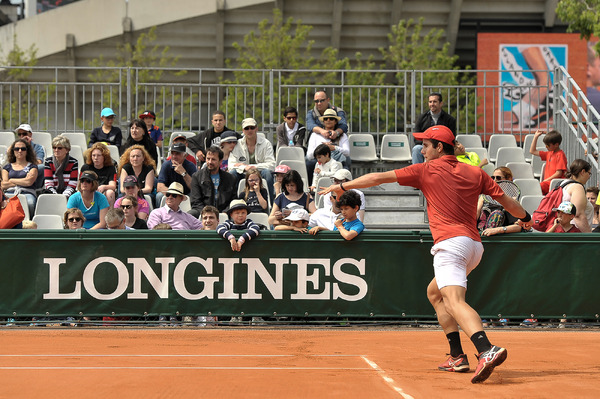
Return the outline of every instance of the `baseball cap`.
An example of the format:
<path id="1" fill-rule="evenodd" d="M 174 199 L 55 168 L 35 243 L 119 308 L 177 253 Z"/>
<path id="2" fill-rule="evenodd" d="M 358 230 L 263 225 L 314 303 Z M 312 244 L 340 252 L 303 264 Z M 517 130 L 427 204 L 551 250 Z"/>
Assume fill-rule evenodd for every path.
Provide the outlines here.
<path id="1" fill-rule="evenodd" d="M 139 119 L 142 119 L 148 117 L 153 117 L 151 118 L 156 119 L 156 116 L 154 112 L 149 110 L 145 110 L 142 114 L 139 115 Z"/>
<path id="2" fill-rule="evenodd" d="M 255 119 L 253 118 L 244 118 L 242 122 L 242 129 L 243 129 L 248 126 L 257 126 L 257 123 Z"/>
<path id="3" fill-rule="evenodd" d="M 96 173 L 95 173 L 91 171 L 84 171 L 80 176 L 79 178 L 80 180 L 85 179 L 92 181 L 97 181 L 98 179 Z"/>
<path id="4" fill-rule="evenodd" d="M 238 138 L 237 139 L 237 134 L 233 131 L 225 131 L 220 135 L 220 139 L 221 139 L 220 143 L 233 142 L 237 142 Z"/>
<path id="5" fill-rule="evenodd" d="M 170 152 L 181 152 L 185 153 L 187 148 L 185 144 L 181 143 L 173 143 L 170 148 Z"/>
<path id="6" fill-rule="evenodd" d="M 559 211 L 565 213 L 565 214 L 576 215 L 576 206 L 572 203 L 568 201 L 564 201 L 556 208 L 551 209 L 554 211 Z"/>
<path id="7" fill-rule="evenodd" d="M 107 108 L 102 109 L 101 113 L 101 117 L 103 117 L 116 116 L 116 115 L 112 109 L 107 107 Z"/>
<path id="8" fill-rule="evenodd" d="M 171 142 L 179 138 L 184 138 L 187 142 L 187 136 L 185 134 L 181 133 L 173 133 L 170 138 Z"/>
<path id="9" fill-rule="evenodd" d="M 284 218 L 285 220 L 294 221 L 302 220 L 309 221 L 309 213 L 303 208 L 296 208 L 291 211 L 290 215 Z"/>
<path id="10" fill-rule="evenodd" d="M 23 131 L 31 132 L 32 134 L 32 129 L 30 125 L 28 124 L 21 124 L 15 129 L 15 133 L 16 133 L 20 130 L 25 130 Z"/>
<path id="11" fill-rule="evenodd" d="M 287 165 L 279 165 L 275 167 L 274 173 L 279 173 L 284 174 L 290 171 L 292 169 Z"/>
<path id="12" fill-rule="evenodd" d="M 136 176 L 132 175 L 128 175 L 124 180 L 123 182 L 123 186 L 126 187 L 132 187 L 137 186 L 138 181 L 137 180 Z"/>
<path id="13" fill-rule="evenodd" d="M 436 125 L 431 127 L 430 127 L 421 133 L 416 132 L 412 134 L 414 138 L 420 140 L 427 139 L 431 139 L 439 141 L 454 146 L 455 137 L 451 130 L 447 127 L 443 125 Z"/>
<path id="14" fill-rule="evenodd" d="M 336 171 L 333 176 L 333 179 L 338 180 L 348 180 L 348 181 L 352 180 L 352 175 L 350 171 L 346 169 L 340 169 Z"/>

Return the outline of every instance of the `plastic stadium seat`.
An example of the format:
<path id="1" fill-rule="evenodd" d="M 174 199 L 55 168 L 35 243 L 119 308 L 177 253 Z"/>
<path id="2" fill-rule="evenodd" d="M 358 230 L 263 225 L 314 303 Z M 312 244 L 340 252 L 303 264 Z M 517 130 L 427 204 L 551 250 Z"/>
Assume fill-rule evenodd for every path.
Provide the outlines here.
<path id="1" fill-rule="evenodd" d="M 180 203 L 180 209 L 184 212 L 188 212 L 190 209 L 191 211 L 191 204 L 189 196 L 186 196 L 186 199 Z M 163 196 L 161 200 L 160 207 L 162 207 L 165 205 L 166 201 L 166 196 Z"/>
<path id="2" fill-rule="evenodd" d="M 305 160 L 305 156 L 304 151 L 302 147 L 293 147 L 285 146 L 281 147 L 277 150 L 276 161 L 276 165 L 279 165 L 281 160 L 296 160 L 304 162 Z"/>
<path id="3" fill-rule="evenodd" d="M 364 134 L 357 133 L 349 135 L 350 157 L 353 162 L 374 162 L 379 160 L 376 153 L 375 144 L 374 140 L 373 135 L 369 134 Z"/>
<path id="4" fill-rule="evenodd" d="M 489 160 L 492 162 L 496 163 L 497 154 L 499 149 L 503 147 L 518 147 L 516 141 L 515 137 L 511 134 L 493 134 L 490 138 L 488 148 L 488 153 L 490 157 Z"/>
<path id="5" fill-rule="evenodd" d="M 565 179 L 561 178 L 554 178 L 556 179 L 552 179 L 549 187 L 549 191 L 551 191 L 555 188 L 559 186 Z"/>
<path id="6" fill-rule="evenodd" d="M 60 134 L 63 136 L 69 139 L 71 146 L 78 145 L 84 152 L 87 147 L 88 147 L 88 143 L 87 136 L 83 133 L 68 133 L 67 132 Z"/>
<path id="7" fill-rule="evenodd" d="M 60 194 L 42 194 L 38 196 L 35 211 L 35 215 L 57 215 L 62 217 L 67 209 L 67 199 L 64 195 Z"/>
<path id="8" fill-rule="evenodd" d="M 533 155 L 529 152 L 530 150 L 531 144 L 533 140 L 534 134 L 527 134 L 524 139 L 522 148 L 525 158 L 526 161 L 531 163 L 532 161 Z M 538 141 L 536 149 L 539 151 L 546 151 L 546 148 L 541 137 L 538 140 Z"/>
<path id="9" fill-rule="evenodd" d="M 7 153 L 8 147 L 5 145 L 0 144 L 0 158 L 2 161 L 1 163 L 0 161 L 0 166 L 4 166 L 8 161 Z"/>
<path id="10" fill-rule="evenodd" d="M 175 134 L 180 134 L 185 136 L 188 138 L 190 138 L 196 136 L 196 133 L 188 131 L 173 131 L 169 137 L 171 137 Z M 171 141 L 172 140 L 169 140 L 169 144 Z"/>
<path id="11" fill-rule="evenodd" d="M 60 230 L 64 229 L 63 222 L 63 217 L 56 215 L 48 215 L 45 214 L 41 215 L 35 215 L 32 221 L 36 223 L 38 229 L 60 229 Z"/>
<path id="12" fill-rule="evenodd" d="M 532 167 L 534 175 L 535 178 L 539 178 L 544 175 L 543 174 L 544 169 L 545 165 L 545 161 L 542 161 L 540 157 L 535 155 L 532 159 Z"/>
<path id="13" fill-rule="evenodd" d="M 83 155 L 83 151 L 81 147 L 77 145 L 71 145 L 71 149 L 68 155 L 78 160 L 78 168 L 81 169 L 81 168 L 85 163 L 84 157 Z"/>
<path id="14" fill-rule="evenodd" d="M 489 157 L 487 149 L 486 149 L 482 147 L 468 147 L 470 148 L 465 148 L 465 151 L 470 152 L 475 152 L 479 157 L 482 162 L 483 160 L 484 159 L 488 159 L 488 163 L 489 161 Z"/>
<path id="15" fill-rule="evenodd" d="M 53 153 L 52 148 L 52 135 L 47 132 L 33 132 L 32 137 L 33 142 L 40 145 L 44 148 L 46 157 L 52 156 Z"/>
<path id="16" fill-rule="evenodd" d="M 382 139 L 380 158 L 382 161 L 403 162 L 407 162 L 413 160 L 407 134 L 385 134 Z"/>
<path id="17" fill-rule="evenodd" d="M 285 160 L 281 160 L 279 164 L 287 165 L 288 166 L 292 169 L 297 171 L 304 180 L 306 182 L 308 182 L 308 176 L 306 166 L 306 164 L 304 160 L 300 161 L 296 160 L 287 160 L 283 159 Z"/>
<path id="18" fill-rule="evenodd" d="M 499 167 L 502 166 L 506 166 L 507 163 L 512 162 L 526 162 L 521 148 L 504 147 L 499 149 L 497 155 L 495 164 Z"/>
<path id="19" fill-rule="evenodd" d="M 16 140 L 17 136 L 12 132 L 0 132 L 0 145 L 4 145 L 8 147 Z"/>
<path id="20" fill-rule="evenodd" d="M 115 145 L 109 145 L 107 146 L 110 152 L 111 158 L 118 164 L 120 160 L 119 150 L 117 146 Z"/>
<path id="21" fill-rule="evenodd" d="M 221 212 L 219 215 L 219 223 L 223 223 L 228 220 L 228 217 L 227 213 Z"/>
<path id="22" fill-rule="evenodd" d="M 495 169 L 495 165 L 492 163 L 488 163 L 482 167 L 482 171 L 483 170 L 490 176 L 492 175 Z"/>
<path id="23" fill-rule="evenodd" d="M 250 212 L 252 213 L 248 214 L 249 219 L 256 223 L 264 226 L 268 229 L 271 229 L 270 225 L 268 221 L 269 215 L 266 213 L 259 212 L 255 213 Z"/>
<path id="24" fill-rule="evenodd" d="M 25 220 L 31 220 L 32 216 L 32 215 L 29 214 L 29 205 L 28 207 L 26 196 L 23 194 L 18 194 L 18 197 L 25 214 Z"/>
<path id="25" fill-rule="evenodd" d="M 314 197 L 315 205 L 318 205 L 321 197 L 322 196 L 317 193 L 320 191 L 320 187 L 329 187 L 332 183 L 333 185 L 333 179 L 330 177 L 322 177 L 318 179 Z M 322 205 L 322 200 L 321 203 Z"/>
<path id="26" fill-rule="evenodd" d="M 513 175 L 513 179 L 534 179 L 533 171 L 531 165 L 523 161 L 524 162 L 510 162 L 504 166 L 509 168 Z"/>
<path id="27" fill-rule="evenodd" d="M 541 201 L 544 197 L 543 195 L 525 195 L 527 196 L 522 196 L 520 200 L 521 205 L 525 208 L 525 210 L 531 214 L 537 209 Z"/>
<path id="28" fill-rule="evenodd" d="M 477 134 L 460 134 L 456 136 L 456 141 L 460 142 L 465 148 L 469 147 L 470 148 L 483 148 L 481 137 Z"/>
<path id="29" fill-rule="evenodd" d="M 144 194 L 144 198 L 147 202 L 148 203 L 150 212 L 154 209 L 153 202 L 151 196 L 147 194 Z"/>
<path id="30" fill-rule="evenodd" d="M 537 179 L 531 178 L 524 178 L 522 179 L 514 179 L 513 182 L 518 186 L 521 191 L 521 196 L 530 195 L 534 195 L 538 196 L 542 195 L 540 183 Z"/>

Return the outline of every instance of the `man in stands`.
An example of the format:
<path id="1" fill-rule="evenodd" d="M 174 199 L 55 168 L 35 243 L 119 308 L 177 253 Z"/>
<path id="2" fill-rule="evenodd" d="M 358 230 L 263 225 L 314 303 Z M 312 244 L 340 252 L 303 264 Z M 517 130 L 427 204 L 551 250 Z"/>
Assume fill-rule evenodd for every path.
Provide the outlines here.
<path id="1" fill-rule="evenodd" d="M 169 187 L 167 191 L 165 192 L 166 202 L 164 206 L 153 210 L 150 214 L 147 223 L 149 229 L 153 229 L 157 224 L 165 223 L 171 226 L 172 230 L 200 230 L 202 227 L 202 223 L 198 218 L 193 216 L 188 213 L 184 212 L 180 209 L 180 205 L 186 198 L 183 191 L 182 183 L 174 182 Z"/>
<path id="2" fill-rule="evenodd" d="M 165 161 L 162 166 L 158 177 L 156 203 L 159 207 L 164 194 L 172 182 L 178 182 L 182 184 L 185 196 L 189 194 L 191 190 L 192 175 L 196 172 L 197 169 L 195 164 L 186 159 L 186 146 L 182 143 L 175 143 L 171 145 L 170 154 L 170 160 Z"/>
<path id="3" fill-rule="evenodd" d="M 314 101 L 315 105 L 313 109 L 308 112 L 306 118 L 306 127 L 307 133 L 306 142 L 308 142 L 309 138 L 312 133 L 317 133 L 329 139 L 335 139 L 344 133 L 348 133 L 348 128 L 345 111 L 338 107 L 331 105 L 329 95 L 323 90 L 315 92 L 314 97 Z M 329 135 L 329 131 L 325 129 L 323 124 L 319 119 L 327 109 L 332 109 L 336 111 L 337 116 L 341 117 L 338 123 L 338 128 L 333 133 L 333 137 Z"/>
<path id="4" fill-rule="evenodd" d="M 205 161 L 206 153 L 207 149 L 214 145 L 219 146 L 220 144 L 220 134 L 227 130 L 231 130 L 226 125 L 225 115 L 223 111 L 218 110 L 213 113 L 211 123 L 212 123 L 212 127 L 201 133 L 188 139 L 188 146 L 192 152 L 194 152 L 197 158 L 199 165 Z"/>
<path id="5" fill-rule="evenodd" d="M 431 92 L 428 98 L 429 111 L 419 115 L 415 124 L 414 132 L 423 132 L 429 127 L 437 125 L 443 125 L 449 128 L 456 137 L 456 119 L 444 111 L 442 108 L 444 104 L 441 93 L 435 92 Z M 421 152 L 423 147 L 420 141 L 416 141 L 412 151 L 412 163 L 415 164 L 424 162 L 424 158 Z"/>
<path id="6" fill-rule="evenodd" d="M 220 165 L 223 157 L 223 151 L 217 146 L 212 146 L 207 150 L 206 157 L 206 166 L 197 171 L 192 177 L 190 199 L 192 208 L 189 212 L 192 216 L 199 217 L 205 206 L 211 205 L 217 208 L 219 212 L 223 212 L 234 198 L 237 192 L 237 183 L 233 175 L 220 169 Z"/>

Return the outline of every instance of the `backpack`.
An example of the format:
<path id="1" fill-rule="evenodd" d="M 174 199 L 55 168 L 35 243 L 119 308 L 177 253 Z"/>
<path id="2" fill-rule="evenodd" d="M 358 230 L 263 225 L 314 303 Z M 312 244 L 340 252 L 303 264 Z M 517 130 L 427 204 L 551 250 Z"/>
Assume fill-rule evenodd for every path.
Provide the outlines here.
<path id="1" fill-rule="evenodd" d="M 569 179 L 562 182 L 542 199 L 537 209 L 533 212 L 532 217 L 533 229 L 544 232 L 552 225 L 556 217 L 556 212 L 551 209 L 557 208 L 562 202 L 564 187 L 572 183 L 580 183 L 574 180 Z"/>

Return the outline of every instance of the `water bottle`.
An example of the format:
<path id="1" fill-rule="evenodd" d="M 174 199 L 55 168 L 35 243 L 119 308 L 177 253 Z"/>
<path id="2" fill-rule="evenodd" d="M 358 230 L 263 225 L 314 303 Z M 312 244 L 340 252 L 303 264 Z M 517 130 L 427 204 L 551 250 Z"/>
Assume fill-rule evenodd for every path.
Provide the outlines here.
<path id="1" fill-rule="evenodd" d="M 290 139 L 289 142 L 289 146 L 291 147 L 295 146 L 294 145 L 293 139 Z"/>

